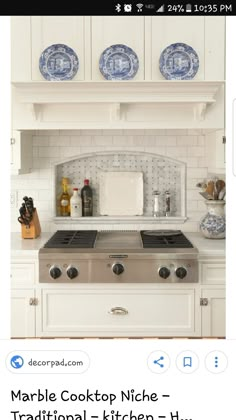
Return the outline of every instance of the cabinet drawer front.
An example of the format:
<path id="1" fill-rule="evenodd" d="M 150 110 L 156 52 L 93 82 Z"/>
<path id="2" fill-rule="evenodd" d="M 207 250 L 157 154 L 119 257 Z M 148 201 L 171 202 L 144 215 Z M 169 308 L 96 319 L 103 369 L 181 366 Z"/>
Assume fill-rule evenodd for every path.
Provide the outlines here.
<path id="1" fill-rule="evenodd" d="M 214 285 L 219 284 L 224 284 L 225 282 L 225 264 L 212 262 L 213 263 L 202 263 L 200 266 L 201 283 L 206 284 L 210 284 Z"/>
<path id="2" fill-rule="evenodd" d="M 173 290 L 146 291 L 131 290 L 127 291 L 119 291 L 115 293 L 108 290 L 98 291 L 93 290 L 84 292 L 77 289 L 68 291 L 60 289 L 55 290 L 49 289 L 47 290 L 43 289 L 41 297 L 43 316 L 42 334 L 51 335 L 49 334 L 71 336 L 75 335 L 94 336 L 104 335 L 117 336 L 131 336 L 143 331 L 144 335 L 189 335 L 194 334 L 195 330 L 194 308 L 195 296 L 194 290 Z"/>
<path id="3" fill-rule="evenodd" d="M 33 263 L 15 263 L 11 264 L 11 283 L 12 287 L 26 287 L 29 285 L 33 285 L 35 282 L 35 264 Z"/>

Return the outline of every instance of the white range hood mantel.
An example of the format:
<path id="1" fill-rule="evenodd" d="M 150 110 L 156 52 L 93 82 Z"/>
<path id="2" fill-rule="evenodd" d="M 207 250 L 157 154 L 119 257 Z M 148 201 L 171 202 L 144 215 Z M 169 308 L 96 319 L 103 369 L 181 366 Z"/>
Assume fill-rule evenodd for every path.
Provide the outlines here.
<path id="1" fill-rule="evenodd" d="M 15 129 L 41 129 L 108 128 L 170 128 L 195 127 L 204 122 L 200 128 L 208 128 L 214 125 L 205 123 L 209 109 L 222 99 L 223 81 L 165 81 L 155 82 L 112 81 L 100 82 L 75 82 L 71 81 L 63 82 L 21 82 L 13 83 L 13 96 L 16 109 L 15 115 L 31 114 L 27 121 L 13 118 Z"/>

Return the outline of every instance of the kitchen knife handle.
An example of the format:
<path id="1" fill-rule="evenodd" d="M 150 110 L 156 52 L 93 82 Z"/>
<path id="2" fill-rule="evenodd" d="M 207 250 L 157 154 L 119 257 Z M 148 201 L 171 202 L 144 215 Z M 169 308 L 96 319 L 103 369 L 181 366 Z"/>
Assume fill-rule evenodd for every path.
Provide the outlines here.
<path id="1" fill-rule="evenodd" d="M 128 314 L 128 310 L 124 308 L 120 307 L 113 307 L 115 308 L 111 308 L 110 311 L 108 311 L 109 314 L 114 315 L 126 315 Z"/>

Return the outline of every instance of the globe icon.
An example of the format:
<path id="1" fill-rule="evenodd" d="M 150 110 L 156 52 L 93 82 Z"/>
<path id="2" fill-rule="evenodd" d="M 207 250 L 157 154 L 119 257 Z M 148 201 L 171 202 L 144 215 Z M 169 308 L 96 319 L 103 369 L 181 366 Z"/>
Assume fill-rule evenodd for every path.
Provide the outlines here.
<path id="1" fill-rule="evenodd" d="M 10 361 L 11 365 L 14 369 L 18 369 L 22 367 L 24 363 L 24 359 L 19 355 L 16 355 L 12 357 Z"/>

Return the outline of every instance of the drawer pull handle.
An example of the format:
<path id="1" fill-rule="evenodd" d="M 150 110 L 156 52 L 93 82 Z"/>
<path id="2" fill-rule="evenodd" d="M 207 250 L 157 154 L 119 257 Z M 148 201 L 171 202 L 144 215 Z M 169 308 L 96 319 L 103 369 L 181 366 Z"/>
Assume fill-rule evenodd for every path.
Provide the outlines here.
<path id="1" fill-rule="evenodd" d="M 38 299 L 36 298 L 30 298 L 29 301 L 29 305 L 32 306 L 37 306 L 38 304 Z"/>
<path id="2" fill-rule="evenodd" d="M 109 314 L 114 315 L 126 315 L 128 314 L 128 310 L 124 308 L 120 307 L 114 307 L 113 309 L 112 307 L 110 311 L 108 311 Z"/>

